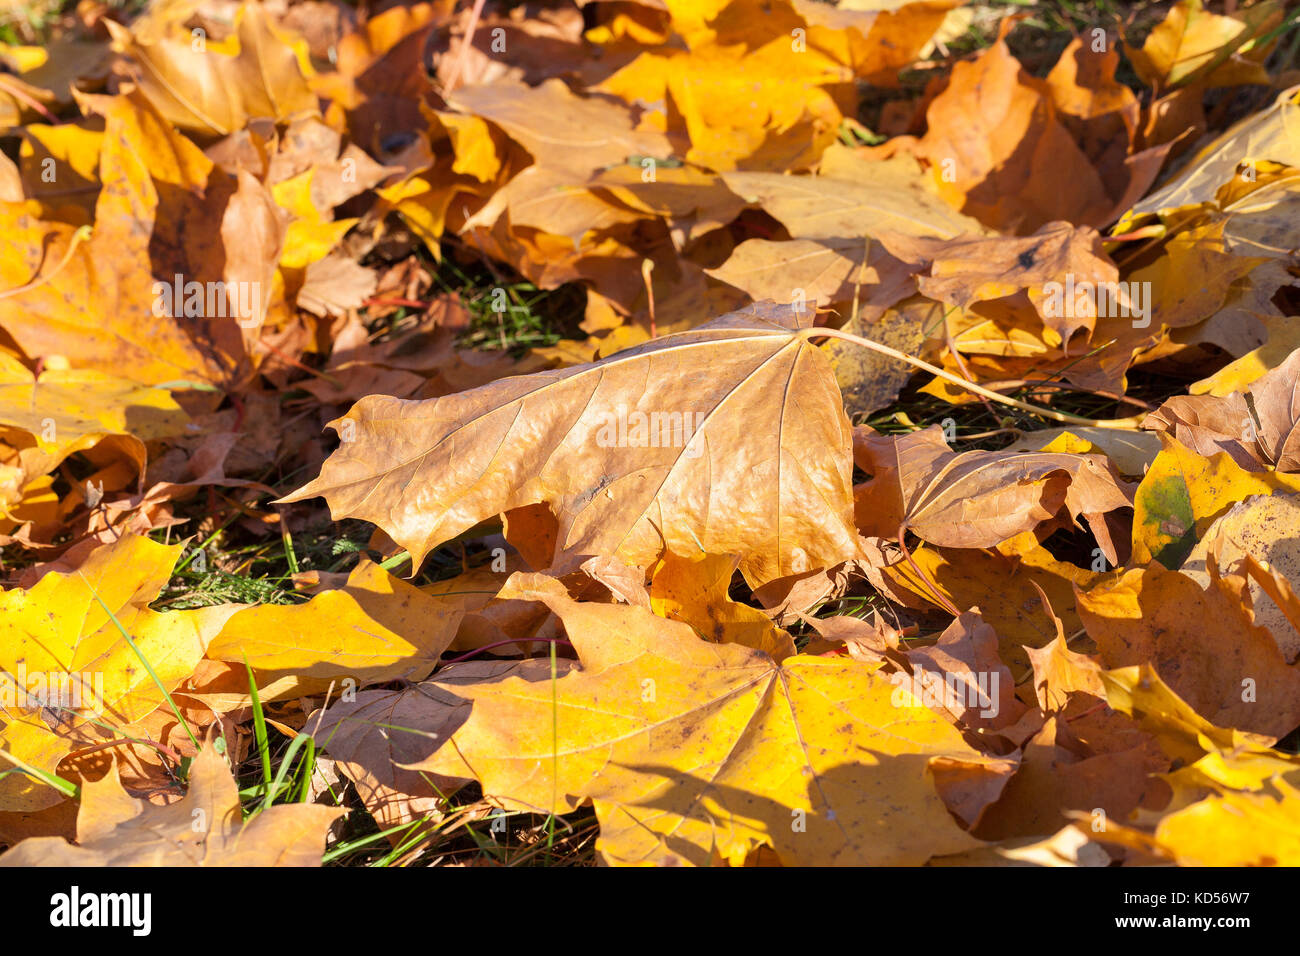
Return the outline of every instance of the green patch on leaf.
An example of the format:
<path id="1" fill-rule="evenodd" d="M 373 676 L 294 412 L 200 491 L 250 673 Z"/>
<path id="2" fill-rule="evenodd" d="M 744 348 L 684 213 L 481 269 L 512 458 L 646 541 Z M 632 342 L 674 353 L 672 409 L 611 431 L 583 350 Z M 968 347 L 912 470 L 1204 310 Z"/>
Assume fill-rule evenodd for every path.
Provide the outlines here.
<path id="1" fill-rule="evenodd" d="M 1144 482 L 1137 493 L 1144 510 L 1143 524 L 1154 557 L 1165 569 L 1178 570 L 1194 548 L 1197 540 L 1191 495 L 1185 480 L 1180 475 L 1168 475 L 1151 482 Z"/>

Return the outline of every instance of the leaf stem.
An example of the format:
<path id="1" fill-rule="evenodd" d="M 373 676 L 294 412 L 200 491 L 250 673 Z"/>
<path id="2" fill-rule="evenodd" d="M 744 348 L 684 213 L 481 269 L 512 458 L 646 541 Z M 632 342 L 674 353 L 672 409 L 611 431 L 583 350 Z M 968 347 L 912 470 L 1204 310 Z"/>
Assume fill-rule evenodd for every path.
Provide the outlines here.
<path id="1" fill-rule="evenodd" d="M 961 612 L 955 606 L 929 577 L 914 559 L 906 545 L 904 540 L 907 529 L 904 524 L 899 530 L 897 541 L 907 562 L 923 584 L 928 587 L 941 606 L 955 617 L 960 617 Z"/>
<path id="2" fill-rule="evenodd" d="M 22 89 L 20 85 L 15 85 L 13 80 L 18 79 L 5 75 L 0 75 L 0 89 L 39 113 L 49 121 L 51 125 L 57 125 L 60 120 L 53 114 L 38 100 Z"/>
<path id="3" fill-rule="evenodd" d="M 824 336 L 848 341 L 924 370 L 977 395 L 1026 412 L 1069 424 L 1091 427 L 1133 431 L 1138 430 L 1140 418 L 1136 417 L 1110 420 L 1089 419 L 1033 405 L 1001 394 L 952 374 L 925 361 L 869 339 L 836 329 L 819 327 L 801 330 L 799 336 L 808 339 Z"/>

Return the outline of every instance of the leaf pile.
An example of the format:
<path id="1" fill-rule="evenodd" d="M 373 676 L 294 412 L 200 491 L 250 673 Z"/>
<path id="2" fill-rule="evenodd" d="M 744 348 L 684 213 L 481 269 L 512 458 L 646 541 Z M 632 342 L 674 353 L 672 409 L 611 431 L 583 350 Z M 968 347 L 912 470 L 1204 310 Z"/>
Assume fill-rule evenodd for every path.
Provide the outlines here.
<path id="1" fill-rule="evenodd" d="M 1193 0 L 1062 30 L 945 0 L 877 4 L 742 0 L 378 5 L 159 0 L 136 14 L 82 4 L 40 41 L 0 44 L 0 208 L 9 250 L 0 263 L 0 839 L 3 865 L 317 865 L 386 839 L 392 861 L 445 862 L 448 833 L 553 857 L 595 815 L 595 860 L 609 865 L 1255 865 L 1300 863 L 1300 292 L 1300 90 L 1293 17 L 1279 0 L 1220 6 Z"/>

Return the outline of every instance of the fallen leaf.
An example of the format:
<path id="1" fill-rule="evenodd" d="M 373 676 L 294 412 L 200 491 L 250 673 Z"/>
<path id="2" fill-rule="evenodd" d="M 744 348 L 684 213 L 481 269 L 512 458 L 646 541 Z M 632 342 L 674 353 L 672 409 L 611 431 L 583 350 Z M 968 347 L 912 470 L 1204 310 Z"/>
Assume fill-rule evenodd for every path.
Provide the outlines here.
<path id="1" fill-rule="evenodd" d="M 1225 451 L 1204 458 L 1165 433 L 1161 438 L 1163 447 L 1139 485 L 1134 497 L 1132 564 L 1143 566 L 1154 559 L 1171 570 L 1178 570 L 1214 520 L 1226 512 L 1234 503 L 1252 495 L 1268 495 L 1280 491 L 1292 493 L 1300 491 L 1300 478 L 1273 472 L 1248 472 L 1236 465 Z"/>
<path id="2" fill-rule="evenodd" d="M 301 112 L 316 112 L 317 102 L 303 76 L 296 53 L 258 4 L 246 3 L 238 8 L 234 49 L 209 48 L 206 39 L 188 32 L 146 38 L 138 24 L 133 32 L 110 19 L 104 21 L 118 49 L 137 64 L 140 88 L 170 124 L 195 132 L 222 135 L 244 128 L 251 118 L 266 117 L 282 122 Z"/>
<path id="3" fill-rule="evenodd" d="M 1228 453 L 1237 465 L 1251 471 L 1261 471 L 1270 466 L 1282 472 L 1300 472 L 1300 392 L 1296 384 L 1300 369 L 1300 349 L 1284 362 L 1255 381 L 1244 395 L 1236 392 L 1225 397 L 1203 396 L 1173 396 L 1143 422 L 1143 427 L 1169 433 L 1183 445 L 1207 457 L 1220 451 Z"/>
<path id="4" fill-rule="evenodd" d="M 1272 784 L 1277 796 L 1267 793 L 1232 793 L 1212 797 L 1163 818 L 1156 829 L 1156 841 L 1182 866 L 1295 866 L 1300 859 L 1300 839 L 1296 835 L 1300 822 L 1300 791 L 1279 779 Z"/>
<path id="5" fill-rule="evenodd" d="M 667 549 L 679 553 L 740 553 L 742 572 L 755 583 L 840 562 L 858 552 L 849 514 L 849 430 L 826 359 L 801 335 L 801 325 L 788 310 L 768 308 L 730 314 L 696 330 L 656 340 L 597 363 L 512 379 L 429 402 L 403 402 L 371 396 L 333 425 L 354 435 L 327 462 L 320 477 L 284 500 L 326 495 L 336 518 L 349 515 L 374 521 L 410 552 L 417 565 L 433 547 L 488 517 L 540 500 L 550 504 L 561 523 L 556 557 L 604 552 L 643 568 Z M 710 516 L 726 513 L 727 521 L 715 524 Z"/>
<path id="6" fill-rule="evenodd" d="M 1278 589 L 1292 579 L 1300 583 L 1300 534 L 1296 533 L 1300 525 L 1300 497 L 1279 493 L 1268 496 L 1254 496 L 1236 504 L 1211 524 L 1184 563 L 1182 572 L 1205 587 L 1211 582 L 1207 562 L 1212 558 L 1220 573 L 1241 575 L 1250 574 L 1248 556 L 1257 563 L 1260 574 L 1282 575 L 1280 584 L 1266 588 L 1257 575 L 1251 575 L 1249 588 L 1254 621 L 1268 630 L 1289 663 L 1295 663 L 1300 654 L 1300 633 L 1292 622 L 1287 601 L 1277 603 Z"/>
<path id="7" fill-rule="evenodd" d="M 1007 455 L 979 450 L 955 454 L 948 449 L 941 428 L 934 427 L 904 437 L 868 436 L 855 442 L 855 460 L 873 478 L 855 487 L 855 511 L 861 533 L 895 539 L 904 529 L 939 547 L 979 548 L 992 546 L 1035 527 L 1065 507 L 1072 516 L 1088 515 L 1090 523 L 1109 511 L 1128 506 L 1131 499 L 1127 487 L 1096 457 L 1043 453 Z"/>
<path id="8" fill-rule="evenodd" d="M 891 704 L 893 688 L 873 666 L 845 659 L 791 657 L 779 668 L 766 654 L 737 645 L 704 643 L 689 628 L 626 605 L 577 604 L 554 582 L 537 575 L 515 577 L 511 596 L 541 600 L 563 618 L 582 665 L 555 682 L 505 681 L 468 685 L 453 692 L 472 704 L 469 718 L 446 747 L 412 768 L 479 779 L 486 793 L 520 809 L 563 811 L 591 798 L 602 828 L 597 850 L 608 862 L 707 864 L 712 849 L 736 864 L 756 845 L 771 844 L 785 864 L 914 862 L 976 845 L 954 823 L 933 789 L 930 760 L 941 756 L 968 763 L 985 762 L 950 725 L 922 706 L 900 709 Z M 849 740 L 857 757 L 846 764 L 838 756 Z"/>
<path id="9" fill-rule="evenodd" d="M 1293 87 L 1280 94 L 1270 108 L 1247 116 L 1200 151 L 1168 183 L 1139 202 L 1126 214 L 1116 231 L 1125 231 L 1134 220 L 1149 214 L 1165 215 L 1178 209 L 1213 201 L 1219 188 L 1236 176 L 1240 166 L 1269 161 L 1300 167 L 1300 140 L 1295 136 L 1300 123 L 1300 89 Z"/>
<path id="10" fill-rule="evenodd" d="M 83 783 L 83 799 L 77 822 L 77 845 L 70 845 L 59 837 L 37 837 L 24 840 L 0 858 L 0 865 L 11 867 L 42 866 L 104 867 L 109 866 L 179 866 L 296 867 L 321 865 L 325 835 L 343 810 L 319 805 L 287 804 L 266 808 L 245 822 L 242 818 L 238 788 L 224 758 L 209 743 L 191 765 L 189 790 L 183 799 L 169 806 L 148 806 L 123 790 L 115 769 L 96 783 Z"/>
<path id="11" fill-rule="evenodd" d="M 1067 347 L 1077 331 L 1083 331 L 1085 340 L 1091 335 L 1097 317 L 1113 306 L 1127 316 L 1142 305 L 1129 299 L 1127 286 L 1117 286 L 1119 272 L 1105 253 L 1099 234 L 1093 228 L 1073 226 L 1066 222 L 1048 222 L 1026 237 L 960 237 L 949 241 L 881 233 L 880 240 L 892 255 L 928 273 L 917 277 L 918 289 L 926 296 L 964 309 L 979 301 L 1003 298 L 1025 290 L 1046 327 L 1055 335 L 1048 342 Z M 1116 301 L 1101 300 L 1102 292 Z"/>
<path id="12" fill-rule="evenodd" d="M 1079 612 L 1090 637 L 1096 642 L 1103 665 L 1112 670 L 1151 662 L 1172 691 L 1212 723 L 1234 727 L 1275 738 L 1283 736 L 1300 724 L 1300 668 L 1289 665 L 1268 631 L 1254 623 L 1243 599 L 1244 581 L 1240 578 L 1212 579 L 1205 588 L 1191 577 L 1153 565 L 1129 570 L 1116 581 L 1076 592 Z"/>
<path id="13" fill-rule="evenodd" d="M 366 560 L 353 569 L 344 588 L 320 593 L 303 605 L 265 605 L 241 610 L 231 616 L 207 648 L 208 657 L 240 664 L 246 660 L 260 683 L 283 681 L 274 695 L 263 695 L 263 699 L 300 696 L 324 691 L 332 685 L 341 688 L 350 680 L 352 688 L 399 679 L 418 681 L 430 673 L 455 635 L 463 612 L 457 607 L 431 597 Z"/>
<path id="14" fill-rule="evenodd" d="M 1011 21 L 1004 21 L 1002 36 L 973 62 L 957 62 L 946 89 L 931 101 L 927 111 L 927 133 L 913 149 L 929 162 L 941 195 L 956 208 L 997 230 L 1030 233 L 1049 222 L 1061 220 L 1100 227 L 1124 209 L 1123 187 L 1108 187 L 1077 142 L 1053 102 L 1051 85 L 1028 74 L 1003 42 Z"/>
<path id="15" fill-rule="evenodd" d="M 1222 16 L 1206 10 L 1200 0 L 1180 0 L 1150 33 L 1140 49 L 1126 48 L 1135 70 L 1146 83 L 1159 87 L 1173 86 L 1201 79 L 1213 86 L 1215 74 L 1226 74 L 1230 55 L 1248 41 L 1266 31 L 1281 13 L 1281 5 L 1266 2 L 1242 10 L 1239 16 Z M 1254 65 L 1254 69 L 1244 73 L 1238 68 L 1218 81 L 1229 85 L 1244 82 L 1267 82 L 1268 76 L 1262 65 Z"/>
<path id="16" fill-rule="evenodd" d="M 1083 628 L 1074 605 L 1073 584 L 1085 587 L 1103 579 L 1104 575 L 1055 559 L 1029 532 L 986 550 L 946 549 L 923 546 L 912 551 L 912 558 L 931 583 L 920 581 L 909 563 L 901 560 L 882 571 L 901 591 L 914 593 L 913 608 L 937 605 L 934 587 L 956 607 L 970 607 L 984 600 L 983 616 L 1001 638 L 999 654 L 1008 664 L 1023 671 L 1028 665 L 1025 647 L 1044 647 L 1056 637 L 1056 626 L 1043 608 L 1039 588 L 1046 593 L 1070 635 Z M 988 594 L 998 594 L 999 600 L 987 601 Z"/>
<path id="17" fill-rule="evenodd" d="M 1123 820 L 1139 803 L 1147 786 L 1146 773 L 1163 769 L 1164 763 L 1149 748 L 1137 747 L 1125 751 L 1092 753 L 1072 736 L 1060 716 L 1051 716 L 1038 734 L 1025 745 L 1020 764 L 999 800 L 987 809 L 974 829 L 984 840 L 1002 840 L 1013 836 L 1051 835 L 1069 820 L 1065 811 L 1076 810 L 1094 814 L 1100 809 L 1106 819 Z"/>
<path id="18" fill-rule="evenodd" d="M 0 730 L 0 744 L 9 755 L 50 774 L 75 742 L 70 733 L 94 721 L 120 726 L 134 723 L 164 704 L 164 695 L 190 676 L 212 638 L 239 606 L 229 605 L 163 613 L 149 610 L 184 548 L 180 545 L 168 547 L 130 534 L 114 544 L 94 550 L 74 572 L 49 572 L 30 588 L 0 591 L 0 658 L 5 678 L 4 728 Z M 39 809 L 63 800 L 60 794 L 24 774 L 10 773 L 0 779 L 0 799 L 6 809 Z M 62 732 L 55 732 L 40 717 L 45 697 L 68 718 Z M 109 613 L 133 639 L 135 648 L 124 640 Z"/>
<path id="19" fill-rule="evenodd" d="M 766 652 L 778 663 L 796 652 L 790 634 L 777 628 L 768 616 L 757 609 L 731 600 L 728 592 L 737 563 L 734 557 L 722 555 L 704 555 L 685 559 L 668 552 L 651 570 L 649 590 L 650 608 L 662 617 L 689 624 L 706 640 L 721 643 L 737 643 Z"/>
<path id="20" fill-rule="evenodd" d="M 1088 656 L 1071 651 L 1062 632 L 1052 642 L 1041 648 L 1026 647 L 1026 651 L 1034 670 L 1034 690 L 1041 707 L 1045 712 L 1063 711 L 1072 693 L 1082 693 L 1100 698 L 1104 697 L 1104 688 L 1100 678 L 1099 665 Z"/>
<path id="21" fill-rule="evenodd" d="M 0 299 L 0 324 L 29 356 L 64 355 L 86 368 L 121 375 L 141 384 L 176 382 L 223 383 L 237 377 L 245 354 L 236 321 L 216 301 L 215 287 L 202 284 L 221 278 L 210 252 L 224 206 L 221 188 L 208 188 L 212 163 L 137 96 L 89 100 L 105 117 L 105 135 L 98 173 L 103 184 L 95 207 L 95 225 L 89 241 L 72 248 L 74 230 L 59 223 L 40 223 L 25 206 L 1 210 L 19 253 L 5 258 L 0 281 L 9 294 Z M 181 276 L 181 301 L 172 302 L 176 275 Z"/>
<path id="22" fill-rule="evenodd" d="M 1071 825 L 1063 828 L 1050 838 L 1023 846 L 997 850 L 1003 857 L 1027 865 L 1061 867 L 1088 866 L 1110 866 L 1112 862 L 1110 855 L 1077 826 Z"/>
<path id="23" fill-rule="evenodd" d="M 383 829 L 398 825 L 435 811 L 445 795 L 455 788 L 456 781 L 448 778 L 429 779 L 427 774 L 402 768 L 428 758 L 468 716 L 468 705 L 446 688 L 498 679 L 507 675 L 536 680 L 549 680 L 549 665 L 542 661 L 508 662 L 465 662 L 440 673 L 438 681 L 412 685 L 398 690 L 367 690 L 356 693 L 354 701 L 339 701 L 307 718 L 317 745 L 336 759 L 340 768 L 356 785 L 363 803 Z M 429 699 L 445 707 L 430 707 Z"/>
<path id="24" fill-rule="evenodd" d="M 32 478 L 50 472 L 71 454 L 94 447 L 110 438 L 142 475 L 149 457 L 144 443 L 184 433 L 191 421 L 167 389 L 142 386 L 100 371 L 50 370 L 35 376 L 19 362 L 0 353 L 0 435 L 17 450 L 24 470 Z"/>
<path id="25" fill-rule="evenodd" d="M 1143 475 L 1161 448 L 1158 436 L 1148 432 L 1134 432 L 1084 426 L 1069 426 L 1062 428 L 1036 430 L 1026 433 L 1002 450 L 1010 452 L 1038 451 L 1080 454 L 1100 453 L 1108 457 L 1122 475 L 1137 476 Z"/>
<path id="26" fill-rule="evenodd" d="M 974 730 L 1002 728 L 1016 722 L 1026 708 L 1015 697 L 1013 675 L 998 656 L 999 637 L 983 618 L 978 608 L 972 608 L 955 618 L 933 645 L 909 650 L 904 653 L 922 690 L 928 690 L 926 683 L 944 688 L 938 706 L 958 725 Z"/>
<path id="27" fill-rule="evenodd" d="M 919 173 L 904 166 L 879 162 L 844 168 L 844 174 L 852 170 L 853 180 L 828 175 L 794 176 L 760 172 L 732 172 L 722 176 L 730 190 L 757 205 L 785 226 L 795 239 L 857 239 L 887 231 L 916 236 L 935 236 L 946 239 L 982 230 L 976 222 L 951 208 L 926 188 Z"/>

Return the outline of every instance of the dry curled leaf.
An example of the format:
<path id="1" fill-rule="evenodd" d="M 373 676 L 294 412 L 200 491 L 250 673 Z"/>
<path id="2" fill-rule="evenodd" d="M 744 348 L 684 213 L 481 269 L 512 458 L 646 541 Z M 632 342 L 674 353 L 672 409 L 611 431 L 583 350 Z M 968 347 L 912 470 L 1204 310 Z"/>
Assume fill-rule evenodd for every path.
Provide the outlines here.
<path id="1" fill-rule="evenodd" d="M 855 441 L 856 462 L 873 477 L 855 488 L 855 508 L 862 533 L 894 539 L 905 529 L 940 547 L 985 548 L 1032 529 L 1064 508 L 1074 517 L 1085 514 L 1093 524 L 1100 516 L 1131 504 L 1131 493 L 1101 456 L 1042 453 L 1008 455 L 981 451 L 951 453 L 940 428 L 934 427 L 899 438 L 865 435 Z"/>
<path id="2" fill-rule="evenodd" d="M 1245 393 L 1234 392 L 1226 397 L 1203 395 L 1175 396 L 1146 418 L 1142 426 L 1171 434 L 1183 445 L 1207 457 L 1221 451 L 1227 452 L 1236 464 L 1250 471 L 1261 471 L 1270 466 L 1284 472 L 1300 472 L 1300 387 L 1297 382 L 1300 371 L 1300 350 L 1296 350 L 1280 365 L 1253 382 Z"/>
<path id="3" fill-rule="evenodd" d="M 236 50 L 210 49 L 203 34 L 143 38 L 138 29 L 135 35 L 111 19 L 104 20 L 119 49 L 136 63 L 141 90 L 170 122 L 187 130 L 220 135 L 244 128 L 250 119 L 263 117 L 282 121 L 300 112 L 314 112 L 318 105 L 302 74 L 295 52 L 278 38 L 277 29 L 259 4 L 250 3 L 239 6 Z"/>

